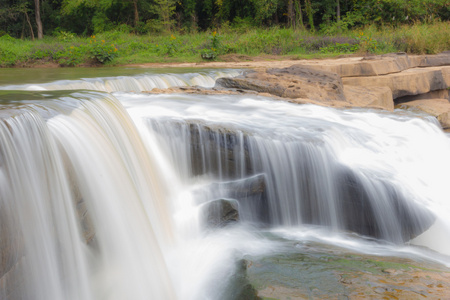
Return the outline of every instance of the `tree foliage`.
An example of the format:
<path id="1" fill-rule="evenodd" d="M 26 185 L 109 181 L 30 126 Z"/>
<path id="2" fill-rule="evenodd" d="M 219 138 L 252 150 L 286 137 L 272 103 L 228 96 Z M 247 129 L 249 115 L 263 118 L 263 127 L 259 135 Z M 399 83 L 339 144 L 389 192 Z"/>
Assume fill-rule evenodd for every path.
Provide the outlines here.
<path id="1" fill-rule="evenodd" d="M 190 31 L 214 29 L 224 26 L 233 27 L 245 25 L 260 26 L 277 25 L 281 27 L 306 28 L 310 30 L 320 30 L 331 33 L 337 30 L 370 24 L 384 25 L 388 24 L 395 26 L 417 22 L 432 22 L 436 20 L 450 20 L 450 0 L 1 0 L 0 9 L 0 35 L 7 34 L 17 38 L 31 38 L 43 35 L 54 35 L 60 32 L 70 32 L 80 35 L 89 35 L 114 29 L 133 31 L 141 34 L 149 32 L 171 31 L 175 30 Z"/>

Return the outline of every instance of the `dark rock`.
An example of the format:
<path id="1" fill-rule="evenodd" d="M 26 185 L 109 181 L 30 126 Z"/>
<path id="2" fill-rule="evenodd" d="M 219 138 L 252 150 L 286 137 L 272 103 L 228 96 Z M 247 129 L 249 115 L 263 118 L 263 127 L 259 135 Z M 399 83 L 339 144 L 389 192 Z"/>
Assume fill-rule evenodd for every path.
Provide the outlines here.
<path id="1" fill-rule="evenodd" d="M 228 297 L 225 299 L 236 300 L 260 300 L 263 299 L 257 296 L 257 291 L 253 285 L 249 281 L 247 277 L 247 266 L 248 262 L 243 259 L 236 262 L 236 270 L 228 285 L 227 290 Z"/>
<path id="2" fill-rule="evenodd" d="M 231 223 L 239 221 L 239 204 L 237 200 L 231 199 L 220 199 L 216 200 L 213 200 L 202 205 L 202 210 L 205 220 L 209 227 L 223 227 Z"/>
<path id="3" fill-rule="evenodd" d="M 234 179 L 252 174 L 253 172 L 248 150 L 248 137 L 244 132 L 220 127 L 215 128 L 201 124 L 189 124 L 189 131 L 191 143 L 191 158 L 193 175 L 201 175 L 206 173 L 211 174 L 224 179 Z"/>
<path id="4" fill-rule="evenodd" d="M 218 182 L 210 184 L 204 189 L 197 191 L 196 198 L 199 199 L 219 199 L 223 198 L 228 199 L 236 199 L 239 204 L 239 218 L 248 222 L 263 224 L 267 224 L 270 223 L 270 213 L 267 196 L 266 187 L 266 177 L 261 174 L 232 181 Z M 206 195 L 201 193 L 206 192 Z"/>
<path id="5" fill-rule="evenodd" d="M 427 208 L 414 203 L 404 198 L 392 185 L 387 182 L 379 181 L 371 182 L 373 188 L 370 194 L 366 185 L 350 170 L 346 169 L 342 169 L 341 173 L 337 174 L 339 190 L 339 199 L 340 215 L 344 229 L 367 236 L 388 240 L 392 242 L 403 242 L 408 241 L 422 233 L 430 227 L 435 222 L 435 217 Z"/>

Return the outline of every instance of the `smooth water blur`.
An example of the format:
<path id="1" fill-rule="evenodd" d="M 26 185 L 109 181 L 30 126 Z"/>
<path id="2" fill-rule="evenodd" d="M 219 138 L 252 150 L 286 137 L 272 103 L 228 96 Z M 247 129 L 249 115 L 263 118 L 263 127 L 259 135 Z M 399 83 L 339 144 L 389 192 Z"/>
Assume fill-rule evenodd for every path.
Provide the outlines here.
<path id="1" fill-rule="evenodd" d="M 36 77 L 28 77 L 29 75 L 23 74 L 23 70 L 19 71 L 11 70 L 4 74 L 12 73 L 13 77 L 0 77 L 0 90 L 77 90 L 81 89 L 88 90 L 94 90 L 108 92 L 115 92 L 122 91 L 135 92 L 150 91 L 154 88 L 164 89 L 172 87 L 189 86 L 213 87 L 217 78 L 224 77 L 231 77 L 239 75 L 242 72 L 238 70 L 222 70 L 218 69 L 200 70 L 184 70 L 179 74 L 180 70 L 174 69 L 157 71 L 145 69 L 130 69 L 116 68 L 106 69 L 102 68 L 96 69 L 75 69 L 60 69 L 50 69 L 53 71 L 45 72 L 39 71 L 46 76 L 39 76 L 39 81 L 36 83 Z M 19 80 L 21 84 L 14 84 L 17 80 L 16 76 L 24 76 L 23 80 Z M 30 69 L 29 73 L 33 74 L 35 69 Z M 99 70 L 95 73 L 91 70 Z"/>
<path id="2" fill-rule="evenodd" d="M 350 110 L 344 111 L 309 105 L 300 106 L 284 102 L 275 102 L 269 99 L 229 96 L 201 96 L 116 94 L 135 121 L 146 122 L 148 129 L 156 132 L 163 147 L 186 184 L 190 184 L 196 178 L 212 182 L 235 179 L 261 174 L 265 177 L 268 202 L 248 206 L 242 201 L 244 215 L 250 215 L 248 221 L 267 220 L 274 226 L 296 226 L 304 224 L 324 225 L 337 230 L 356 230 L 352 214 L 362 212 L 349 210 L 351 194 L 359 191 L 373 211 L 372 222 L 377 225 L 375 236 L 397 243 L 431 224 L 426 212 L 430 209 L 437 214 L 446 203 L 446 186 L 442 174 L 436 171 L 436 163 L 446 169 L 450 164 L 444 153 L 450 149 L 449 140 L 434 123 L 400 114 L 380 114 L 373 111 Z M 406 228 L 402 224 L 404 215 L 396 215 L 397 203 L 404 203 L 400 210 L 406 210 L 415 224 Z M 209 198 L 235 198 L 228 192 L 217 193 L 217 184 Z M 264 216 L 251 216 L 252 212 L 264 213 Z M 349 179 L 352 183 L 348 190 L 344 189 Z M 212 199 L 196 199 L 197 203 Z"/>
<path id="3" fill-rule="evenodd" d="M 123 77 L 110 74 L 97 78 L 41 82 L 8 83 L 0 87 L 0 220 L 2 240 L 12 252 L 5 255 L 25 282 L 17 292 L 22 299 L 237 299 L 241 287 L 236 281 L 240 261 L 247 256 L 261 256 L 291 251 L 292 246 L 308 242 L 371 255 L 407 257 L 431 260 L 450 266 L 449 245 L 440 245 L 437 236 L 449 236 L 450 210 L 445 172 L 450 166 L 450 141 L 435 122 L 401 111 L 390 113 L 368 110 L 339 110 L 311 105 L 298 105 L 256 96 L 212 95 L 153 95 L 137 92 L 152 86 L 149 82 L 161 82 L 157 87 L 198 84 L 209 87 L 218 76 L 236 76 L 238 71 L 206 71 L 183 74 L 134 74 L 134 70 Z M 210 227 L 206 221 L 205 207 L 217 199 L 237 200 L 240 220 L 224 227 Z M 353 232 L 355 219 L 362 222 L 359 206 L 350 210 L 355 193 L 370 205 L 373 228 L 367 228 L 377 239 Z M 431 230 L 412 241 L 426 245 L 426 249 L 410 245 L 410 236 L 430 226 L 429 214 L 437 219 Z M 399 217 L 397 203 L 409 213 Z M 79 88 L 101 91 L 52 91 Z"/>

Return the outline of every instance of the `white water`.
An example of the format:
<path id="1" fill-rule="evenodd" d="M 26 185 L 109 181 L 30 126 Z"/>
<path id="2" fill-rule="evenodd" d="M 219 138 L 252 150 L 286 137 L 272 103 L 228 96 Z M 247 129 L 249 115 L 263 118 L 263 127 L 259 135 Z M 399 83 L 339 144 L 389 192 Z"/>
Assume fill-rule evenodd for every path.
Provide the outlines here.
<path id="1" fill-rule="evenodd" d="M 172 73 L 158 74 L 144 73 L 139 75 L 129 76 L 104 77 L 90 78 L 85 78 L 77 80 L 61 80 L 47 83 L 37 84 L 30 84 L 10 85 L 0 86 L 0 90 L 90 90 L 94 90 L 108 92 L 135 92 L 150 91 L 155 88 L 163 89 L 173 87 L 194 86 L 209 87 L 213 87 L 217 78 L 224 77 L 231 77 L 239 75 L 241 72 L 237 70 L 212 70 L 210 71 L 180 74 Z"/>
<path id="2" fill-rule="evenodd" d="M 262 255 L 281 249 L 280 242 L 261 236 L 261 224 L 274 235 L 291 240 L 314 240 L 368 254 L 421 257 L 449 264 L 449 259 L 434 252 L 421 250 L 403 243 L 401 220 L 393 212 L 392 201 L 399 198 L 418 211 L 413 222 L 422 223 L 422 209 L 430 210 L 437 218 L 440 233 L 448 236 L 450 208 L 445 174 L 450 166 L 450 141 L 434 122 L 406 115 L 353 110 L 343 111 L 309 105 L 296 105 L 263 98 L 226 96 L 151 95 L 117 92 L 112 95 L 95 92 L 76 92 L 44 101 L 25 101 L 21 109 L 11 109 L 3 113 L 0 125 L 0 216 L 7 216 L 9 237 L 20 236 L 12 261 L 18 261 L 18 273 L 25 277 L 18 299 L 233 299 L 238 293 L 228 287 L 236 268 L 235 262 L 246 255 Z M 342 178 L 349 174 L 369 195 L 367 200 L 373 205 L 374 222 L 378 224 L 380 237 L 390 242 L 378 242 L 342 232 L 349 225 L 341 218 L 345 210 Z M 240 200 L 240 224 L 214 230 L 204 227 L 201 206 L 214 199 L 236 197 L 245 186 L 262 178 L 266 181 L 267 201 L 257 197 Z M 95 237 L 86 244 L 86 221 L 79 213 L 84 205 L 95 230 Z M 449 255 L 449 249 L 430 235 L 425 236 L 426 246 Z M 33 85 L 33 89 L 50 89 L 51 84 Z M 196 148 L 189 145 L 194 137 L 200 146 Z M 63 82 L 64 90 L 73 87 L 71 82 Z M 193 169 L 192 154 L 196 155 L 197 164 Z M 17 89 L 28 89 L 32 86 L 16 86 Z M 135 90 L 130 85 L 124 91 Z M 221 152 L 221 146 L 230 151 Z"/>

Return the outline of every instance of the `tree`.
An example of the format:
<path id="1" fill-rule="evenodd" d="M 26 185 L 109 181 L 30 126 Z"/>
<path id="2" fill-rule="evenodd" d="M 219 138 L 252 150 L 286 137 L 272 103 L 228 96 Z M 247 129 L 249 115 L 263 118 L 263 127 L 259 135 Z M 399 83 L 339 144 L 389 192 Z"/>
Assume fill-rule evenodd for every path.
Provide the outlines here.
<path id="1" fill-rule="evenodd" d="M 162 23 L 166 31 L 170 32 L 172 28 L 173 24 L 173 22 L 172 17 L 175 11 L 176 5 L 176 1 L 174 0 L 155 0 L 156 3 L 158 7 L 158 13 L 160 17 Z"/>
<path id="2" fill-rule="evenodd" d="M 40 13 L 40 0 L 34 0 L 35 6 L 35 18 L 37 27 L 38 39 L 42 39 L 43 37 L 43 26 Z"/>
<path id="3" fill-rule="evenodd" d="M 296 21 L 295 28 L 302 28 L 304 27 L 302 11 L 302 8 L 300 0 L 294 0 L 295 9 L 296 13 Z"/>
<path id="4" fill-rule="evenodd" d="M 251 0 L 255 8 L 255 18 L 257 22 L 261 24 L 266 20 L 272 17 L 276 12 L 278 7 L 278 3 L 277 0 Z"/>
<path id="5" fill-rule="evenodd" d="M 133 4 L 134 14 L 134 27 L 137 27 L 139 23 L 139 15 L 138 4 L 138 0 L 131 0 Z"/>

